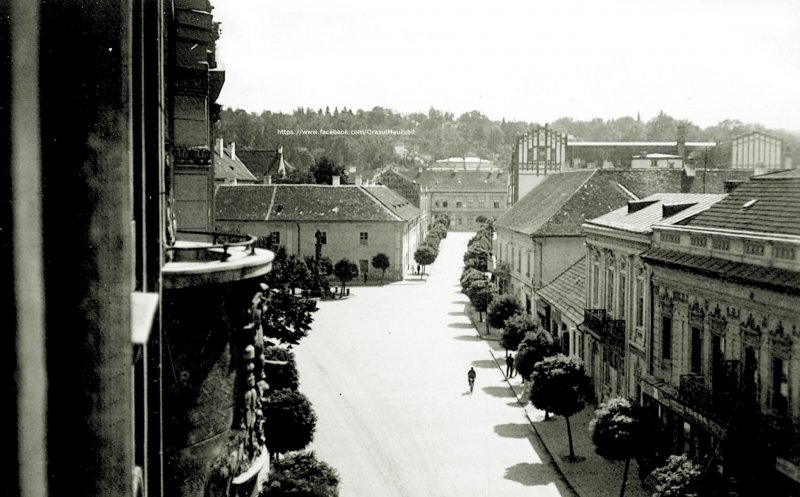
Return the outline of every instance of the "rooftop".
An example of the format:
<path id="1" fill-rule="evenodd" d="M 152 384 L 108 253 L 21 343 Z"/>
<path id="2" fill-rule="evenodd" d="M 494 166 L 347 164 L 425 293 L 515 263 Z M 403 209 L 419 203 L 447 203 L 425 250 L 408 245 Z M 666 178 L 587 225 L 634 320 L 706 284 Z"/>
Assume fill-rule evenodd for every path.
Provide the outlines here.
<path id="1" fill-rule="evenodd" d="M 706 227 L 725 230 L 800 236 L 800 176 L 777 173 L 757 177 L 743 183 L 727 197 L 685 224 L 695 227 Z"/>
<path id="2" fill-rule="evenodd" d="M 419 211 L 403 198 L 398 196 L 382 185 L 365 187 L 350 185 L 331 186 L 327 185 L 287 184 L 271 185 L 221 185 L 217 188 L 215 200 L 215 220 L 254 221 L 382 221 L 386 222 L 410 220 L 419 215 Z"/>
<path id="3" fill-rule="evenodd" d="M 234 182 L 245 182 L 254 183 L 258 182 L 258 178 L 252 174 L 245 165 L 238 157 L 232 157 L 230 153 L 230 149 L 219 149 L 215 149 L 214 160 L 215 178 L 217 181 Z"/>
<path id="4" fill-rule="evenodd" d="M 584 256 L 547 284 L 538 291 L 538 295 L 549 302 L 556 307 L 574 323 L 579 323 L 583 320 L 583 316 L 585 305 L 585 290 L 584 285 L 585 281 L 586 257 Z"/>
<path id="5" fill-rule="evenodd" d="M 636 203 L 632 203 L 586 222 L 586 226 L 597 226 L 636 233 L 647 234 L 652 233 L 651 226 L 655 224 L 665 225 L 679 224 L 699 214 L 711 206 L 725 198 L 726 194 L 659 193 L 642 198 L 638 209 Z M 678 209 L 668 209 L 675 205 Z"/>
<path id="6" fill-rule="evenodd" d="M 752 173 L 748 171 L 720 170 L 697 171 L 694 177 L 685 176 L 683 169 L 586 169 L 550 175 L 514 205 L 495 222 L 496 226 L 535 236 L 580 236 L 583 222 L 627 205 L 627 201 L 636 200 L 658 193 L 667 192 L 680 193 L 724 193 L 724 180 L 746 178 Z"/>
<path id="7" fill-rule="evenodd" d="M 425 170 L 411 176 L 411 181 L 416 181 L 419 185 L 427 187 L 431 191 L 450 191 L 454 192 L 477 191 L 508 192 L 508 174 L 504 172 L 494 172 L 470 170 Z"/>

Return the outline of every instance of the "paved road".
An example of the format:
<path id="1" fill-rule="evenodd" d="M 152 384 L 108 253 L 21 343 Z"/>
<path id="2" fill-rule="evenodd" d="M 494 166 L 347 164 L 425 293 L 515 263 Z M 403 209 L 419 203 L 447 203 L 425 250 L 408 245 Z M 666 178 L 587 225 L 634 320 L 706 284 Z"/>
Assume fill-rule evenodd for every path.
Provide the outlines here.
<path id="1" fill-rule="evenodd" d="M 341 497 L 372 497 L 571 496 L 540 444 L 490 354 L 487 344 L 478 338 L 463 310 L 466 301 L 458 286 L 462 257 L 469 235 L 452 233 L 442 243 L 438 261 L 428 269 L 431 274 L 425 282 L 407 280 L 382 287 L 355 287 L 347 300 L 321 302 L 311 333 L 296 350 L 301 382 L 300 389 L 312 400 L 319 419 L 312 449 L 341 473 Z M 478 373 L 475 392 L 469 395 L 465 373 L 471 365 Z"/>

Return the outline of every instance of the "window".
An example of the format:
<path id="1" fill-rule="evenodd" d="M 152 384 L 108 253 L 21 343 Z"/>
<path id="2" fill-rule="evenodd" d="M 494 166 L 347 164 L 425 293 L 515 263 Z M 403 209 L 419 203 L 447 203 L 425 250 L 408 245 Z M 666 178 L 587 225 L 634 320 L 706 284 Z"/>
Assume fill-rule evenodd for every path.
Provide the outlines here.
<path id="1" fill-rule="evenodd" d="M 280 237 L 280 232 L 278 231 L 272 231 L 270 235 L 270 241 L 271 245 L 275 246 L 280 245 L 281 242 Z"/>
<path id="2" fill-rule="evenodd" d="M 359 270 L 362 275 L 367 273 L 368 271 L 369 265 L 369 261 L 365 259 L 361 259 L 363 260 L 359 260 Z"/>
<path id="3" fill-rule="evenodd" d="M 360 244 L 363 245 L 368 245 L 368 232 L 360 232 Z"/>
<path id="4" fill-rule="evenodd" d="M 625 319 L 626 313 L 626 301 L 627 295 L 626 291 L 627 279 L 626 275 L 623 270 L 619 275 L 619 281 L 620 295 L 618 309 L 619 319 Z"/>
<path id="5" fill-rule="evenodd" d="M 772 373 L 772 397 L 771 401 L 773 410 L 778 414 L 785 415 L 788 413 L 789 399 L 789 385 L 788 381 L 789 375 L 788 366 L 788 362 L 780 358 L 773 358 Z"/>
<path id="6" fill-rule="evenodd" d="M 796 256 L 796 252 L 794 247 L 787 246 L 781 245 L 776 245 L 774 248 L 775 257 L 779 259 L 794 260 Z"/>
<path id="7" fill-rule="evenodd" d="M 748 255 L 763 256 L 764 254 L 764 245 L 765 244 L 751 241 L 744 241 L 744 253 Z"/>
<path id="8" fill-rule="evenodd" d="M 691 329 L 691 373 L 698 374 L 702 374 L 702 329 L 693 326 Z"/>
<path id="9" fill-rule="evenodd" d="M 521 260 L 521 248 L 517 253 L 517 271 L 521 273 L 521 265 L 522 267 Z"/>
<path id="10" fill-rule="evenodd" d="M 493 206 L 495 209 L 499 209 L 500 207 L 500 201 L 498 200 L 494 200 L 493 202 Z"/>
<path id="11" fill-rule="evenodd" d="M 729 239 L 719 238 L 712 238 L 712 248 L 716 250 L 728 251 L 730 247 L 730 243 Z"/>
<path id="12" fill-rule="evenodd" d="M 707 245 L 707 240 L 705 236 L 697 235 L 691 235 L 690 238 L 690 243 L 692 246 L 701 247 L 706 247 Z"/>
<path id="13" fill-rule="evenodd" d="M 462 208 L 463 206 L 463 204 L 461 200 L 456 200 L 456 208 Z"/>
<path id="14" fill-rule="evenodd" d="M 637 276 L 636 282 L 635 295 L 635 306 L 636 304 L 635 315 L 636 319 L 635 323 L 637 327 L 644 326 L 644 280 L 642 276 Z"/>
<path id="15" fill-rule="evenodd" d="M 483 209 L 484 207 L 484 200 L 480 199 L 479 201 L 478 199 L 478 207 L 479 209 Z"/>
<path id="16" fill-rule="evenodd" d="M 526 275 L 529 276 L 530 276 L 531 259 L 531 253 L 529 252 L 527 252 L 526 257 L 527 261 L 526 270 Z"/>
<path id="17" fill-rule="evenodd" d="M 440 200 L 439 202 L 438 200 L 434 202 L 434 206 L 438 208 L 439 206 L 440 208 Z"/>
<path id="18" fill-rule="evenodd" d="M 467 205 L 469 209 L 473 208 L 473 203 L 474 203 L 473 199 L 468 199 L 467 201 Z"/>
<path id="19" fill-rule="evenodd" d="M 448 202 L 447 200 L 443 200 L 442 202 L 442 206 L 443 208 L 447 208 L 448 206 Z"/>
<path id="20" fill-rule="evenodd" d="M 592 275 L 591 273 L 592 281 L 592 293 L 591 300 L 594 305 L 599 305 L 599 262 L 595 256 L 592 265 Z"/>
<path id="21" fill-rule="evenodd" d="M 607 313 L 613 314 L 614 302 L 614 269 L 612 265 L 607 268 L 606 285 L 606 304 L 605 308 Z"/>
<path id="22" fill-rule="evenodd" d="M 462 218 L 458 217 L 456 217 L 455 219 L 455 223 L 458 227 L 459 226 L 462 224 Z"/>
<path id="23" fill-rule="evenodd" d="M 662 359 L 671 359 L 672 339 L 672 318 L 667 316 L 662 316 L 661 345 L 661 355 Z"/>

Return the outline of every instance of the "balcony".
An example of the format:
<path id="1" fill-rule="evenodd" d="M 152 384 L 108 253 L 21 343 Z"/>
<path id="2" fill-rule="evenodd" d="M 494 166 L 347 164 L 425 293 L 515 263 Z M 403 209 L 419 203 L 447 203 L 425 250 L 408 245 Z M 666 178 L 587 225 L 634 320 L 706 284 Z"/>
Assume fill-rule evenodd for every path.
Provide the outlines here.
<path id="1" fill-rule="evenodd" d="M 597 335 L 605 342 L 621 350 L 623 349 L 625 341 L 625 320 L 611 319 L 608 315 L 605 309 L 584 309 L 584 325 Z"/>
<path id="2" fill-rule="evenodd" d="M 232 282 L 264 275 L 270 271 L 274 257 L 273 252 L 255 248 L 255 238 L 248 235 L 213 233 L 197 231 L 178 231 L 178 237 L 193 238 L 192 241 L 178 239 L 174 246 L 166 248 L 168 262 L 162 268 L 164 289 L 176 289 L 193 287 L 208 284 Z"/>
<path id="3" fill-rule="evenodd" d="M 696 411 L 706 415 L 710 415 L 714 414 L 714 404 L 711 390 L 705 384 L 703 376 L 698 374 L 681 375 L 678 392 L 682 402 Z"/>

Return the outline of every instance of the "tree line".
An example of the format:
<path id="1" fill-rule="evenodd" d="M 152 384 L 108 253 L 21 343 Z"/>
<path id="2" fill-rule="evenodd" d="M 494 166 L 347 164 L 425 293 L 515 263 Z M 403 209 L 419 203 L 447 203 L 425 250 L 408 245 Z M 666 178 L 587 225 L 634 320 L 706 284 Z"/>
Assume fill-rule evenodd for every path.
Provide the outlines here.
<path id="1" fill-rule="evenodd" d="M 298 108 L 291 113 L 265 111 L 258 114 L 239 109 L 226 108 L 221 112 L 217 133 L 228 142 L 235 141 L 239 147 L 259 149 L 276 149 L 283 146 L 285 159 L 304 171 L 324 156 L 348 168 L 354 166 L 359 170 L 374 169 L 387 165 L 415 165 L 449 157 L 476 156 L 487 159 L 504 168 L 510 164 L 511 149 L 518 134 L 545 123 L 490 119 L 478 111 L 467 112 L 457 117 L 452 113 L 430 108 L 427 113 L 402 114 L 382 107 L 365 110 L 327 108 L 323 109 Z M 648 121 L 628 116 L 605 120 L 600 118 L 582 121 L 564 117 L 547 124 L 556 131 L 566 133 L 576 141 L 676 141 L 678 124 L 685 124 L 687 141 L 713 141 L 719 143 L 713 160 L 719 165 L 729 164 L 731 139 L 743 133 L 757 130 L 768 132 L 780 138 L 793 150 L 800 150 L 800 136 L 784 130 L 770 130 L 758 123 L 744 123 L 735 119 L 726 119 L 705 129 L 687 120 L 680 120 L 662 112 Z M 413 135 L 356 135 L 284 134 L 278 131 L 361 130 L 367 129 L 413 130 Z"/>

